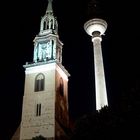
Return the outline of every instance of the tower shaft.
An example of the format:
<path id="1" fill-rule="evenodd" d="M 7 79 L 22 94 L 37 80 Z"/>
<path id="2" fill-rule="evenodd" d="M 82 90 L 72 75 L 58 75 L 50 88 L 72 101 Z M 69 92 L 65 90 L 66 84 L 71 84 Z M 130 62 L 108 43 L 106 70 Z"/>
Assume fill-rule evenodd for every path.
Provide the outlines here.
<path id="1" fill-rule="evenodd" d="M 104 71 L 103 60 L 101 46 L 101 38 L 97 37 L 95 37 L 91 40 L 93 40 L 93 48 L 94 58 L 94 62 L 95 78 L 96 98 L 96 110 L 100 110 L 103 106 L 108 105 L 107 98 L 106 94 L 107 95 L 106 89 L 105 76 Z"/>

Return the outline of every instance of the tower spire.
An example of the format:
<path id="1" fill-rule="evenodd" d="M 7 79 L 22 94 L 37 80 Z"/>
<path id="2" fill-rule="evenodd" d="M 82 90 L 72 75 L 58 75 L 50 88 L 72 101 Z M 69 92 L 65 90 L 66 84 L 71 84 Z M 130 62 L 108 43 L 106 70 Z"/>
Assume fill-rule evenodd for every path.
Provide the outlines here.
<path id="1" fill-rule="evenodd" d="M 53 13 L 52 5 L 52 1 L 54 0 L 48 0 L 48 4 L 47 8 L 46 13 Z"/>
<path id="2" fill-rule="evenodd" d="M 50 33 L 55 34 L 57 34 L 58 29 L 58 25 L 57 20 L 53 13 L 53 11 L 52 4 L 53 0 L 48 0 L 48 3 L 45 15 L 42 17 L 40 27 L 40 31 L 39 35 L 42 35 Z"/>

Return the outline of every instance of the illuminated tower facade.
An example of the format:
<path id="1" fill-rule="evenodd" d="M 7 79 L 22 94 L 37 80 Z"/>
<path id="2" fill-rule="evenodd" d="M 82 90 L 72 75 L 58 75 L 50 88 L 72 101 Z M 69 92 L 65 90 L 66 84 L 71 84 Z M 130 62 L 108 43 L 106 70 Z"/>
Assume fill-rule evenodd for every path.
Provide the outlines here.
<path id="1" fill-rule="evenodd" d="M 52 6 L 52 0 L 48 0 L 48 4 L 46 12 L 44 16 L 42 17 L 40 25 L 40 30 L 39 34 L 35 37 L 34 42 L 34 49 L 33 62 L 29 63 L 28 61 L 24 66 L 25 70 L 25 82 L 23 102 L 22 112 L 22 116 L 20 128 L 20 140 L 30 140 L 34 137 L 41 135 L 48 140 L 62 139 L 66 136 L 63 128 L 69 128 L 69 124 L 68 91 L 68 80 L 69 74 L 62 64 L 62 51 L 63 43 L 59 40 L 58 31 L 58 24 L 56 19 L 54 16 Z"/>
<path id="2" fill-rule="evenodd" d="M 104 20 L 100 18 L 94 18 L 89 20 L 84 24 L 84 28 L 88 35 L 90 35 L 92 38 L 93 45 L 94 61 L 95 80 L 95 85 L 96 101 L 96 110 L 100 110 L 102 107 L 107 106 L 108 106 L 107 94 L 105 78 L 103 62 L 102 51 L 101 47 L 102 35 L 104 35 L 105 32 L 107 28 L 107 22 Z M 95 4 L 96 4 L 97 3 L 92 3 Z M 97 5 L 93 5 L 95 6 Z"/>

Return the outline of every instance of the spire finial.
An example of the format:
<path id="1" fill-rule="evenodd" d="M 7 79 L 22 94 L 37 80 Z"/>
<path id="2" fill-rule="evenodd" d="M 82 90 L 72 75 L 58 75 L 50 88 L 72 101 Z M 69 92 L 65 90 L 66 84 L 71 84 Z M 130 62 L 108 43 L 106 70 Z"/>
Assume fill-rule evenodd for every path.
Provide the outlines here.
<path id="1" fill-rule="evenodd" d="M 48 0 L 48 4 L 46 12 L 47 13 L 53 12 L 52 5 L 52 1 L 54 0 Z"/>

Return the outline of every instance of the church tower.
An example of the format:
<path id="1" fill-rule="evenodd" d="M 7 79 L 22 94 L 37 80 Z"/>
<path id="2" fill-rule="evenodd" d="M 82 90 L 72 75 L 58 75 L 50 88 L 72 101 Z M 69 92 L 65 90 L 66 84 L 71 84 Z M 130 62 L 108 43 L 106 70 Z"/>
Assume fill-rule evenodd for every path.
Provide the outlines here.
<path id="1" fill-rule="evenodd" d="M 101 43 L 102 39 L 102 34 L 103 36 L 107 28 L 107 22 L 101 18 L 102 14 L 100 13 L 103 11 L 99 9 L 102 8 L 98 5 L 100 4 L 99 1 L 94 0 L 90 0 L 92 1 L 89 4 L 89 8 L 90 8 L 88 12 L 89 12 L 90 19 L 84 24 L 84 28 L 87 34 L 91 36 L 91 40 L 93 44 L 94 60 L 94 67 L 95 77 L 95 81 L 96 105 L 96 110 L 100 110 L 102 107 L 107 106 L 108 106 L 107 92 L 106 87 L 105 77 L 104 70 L 103 60 L 102 53 Z"/>
<path id="2" fill-rule="evenodd" d="M 20 128 L 20 140 L 31 140 L 32 138 L 40 135 L 44 137 L 48 140 L 64 139 L 65 135 L 63 134 L 65 129 L 69 128 L 69 118 L 68 95 L 68 78 L 70 75 L 67 71 L 62 64 L 62 53 L 63 43 L 59 40 L 58 31 L 58 24 L 56 19 L 53 13 L 52 4 L 52 0 L 48 0 L 48 4 L 46 12 L 44 16 L 42 17 L 40 25 L 40 30 L 38 34 L 34 39 L 34 49 L 33 62 L 28 62 L 23 66 L 25 69 L 25 80 L 24 91 L 22 111 L 22 116 Z"/>

